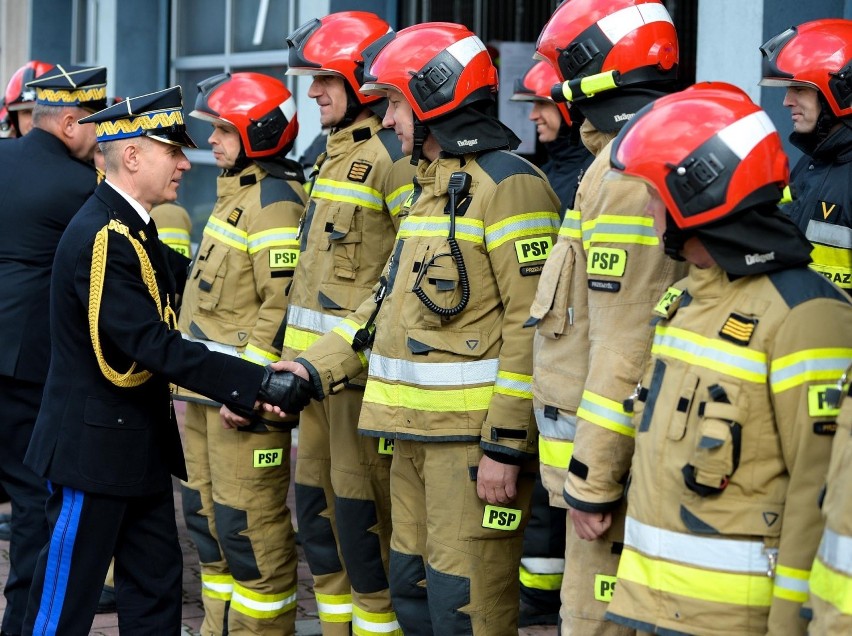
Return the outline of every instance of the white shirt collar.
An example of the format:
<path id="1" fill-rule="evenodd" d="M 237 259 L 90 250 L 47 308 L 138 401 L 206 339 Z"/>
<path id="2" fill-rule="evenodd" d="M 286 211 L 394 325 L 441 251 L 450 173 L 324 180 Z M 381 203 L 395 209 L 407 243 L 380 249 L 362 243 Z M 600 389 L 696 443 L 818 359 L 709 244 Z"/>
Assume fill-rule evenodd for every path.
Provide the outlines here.
<path id="1" fill-rule="evenodd" d="M 142 219 L 143 223 L 147 225 L 151 217 L 141 204 L 121 189 L 107 179 L 104 179 L 104 182 L 114 189 L 119 194 L 129 203 Z"/>

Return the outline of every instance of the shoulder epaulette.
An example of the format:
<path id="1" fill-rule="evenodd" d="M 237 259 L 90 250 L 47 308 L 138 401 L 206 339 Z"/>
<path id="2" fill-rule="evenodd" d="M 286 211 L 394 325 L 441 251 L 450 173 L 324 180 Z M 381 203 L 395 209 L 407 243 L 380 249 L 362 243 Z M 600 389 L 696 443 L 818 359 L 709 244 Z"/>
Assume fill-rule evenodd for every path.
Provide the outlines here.
<path id="1" fill-rule="evenodd" d="M 388 154 L 394 163 L 405 156 L 401 149 L 401 145 L 393 129 L 383 129 L 377 135 L 388 153 Z"/>
<path id="2" fill-rule="evenodd" d="M 799 267 L 773 272 L 768 275 L 770 280 L 789 307 L 793 308 L 809 300 L 820 298 L 833 299 L 848 303 L 850 302 L 849 298 L 820 274 L 806 267 Z"/>
<path id="3" fill-rule="evenodd" d="M 291 202 L 299 205 L 303 205 L 303 200 L 288 181 L 283 179 L 268 176 L 260 181 L 260 197 L 261 207 L 265 207 L 277 202 Z"/>
<path id="4" fill-rule="evenodd" d="M 478 155 L 476 159 L 477 163 L 483 170 L 495 183 L 499 183 L 509 177 L 518 174 L 524 174 L 534 176 L 541 178 L 541 174 L 537 172 L 531 164 L 521 157 L 511 152 L 504 150 L 495 150 Z"/>

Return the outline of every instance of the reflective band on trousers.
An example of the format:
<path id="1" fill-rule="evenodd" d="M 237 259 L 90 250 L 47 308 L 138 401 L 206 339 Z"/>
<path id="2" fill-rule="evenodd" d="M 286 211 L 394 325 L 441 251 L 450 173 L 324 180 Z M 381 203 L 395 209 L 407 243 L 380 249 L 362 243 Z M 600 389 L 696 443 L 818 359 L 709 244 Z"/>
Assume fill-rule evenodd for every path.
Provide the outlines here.
<path id="1" fill-rule="evenodd" d="M 231 599 L 234 586 L 234 580 L 232 576 L 228 575 L 210 575 L 202 572 L 201 578 L 202 582 L 202 594 L 211 598 L 227 601 Z"/>
<path id="2" fill-rule="evenodd" d="M 352 608 L 353 610 L 351 595 L 347 594 L 341 595 L 332 595 L 315 593 L 319 617 L 322 622 L 341 623 L 350 622 L 352 618 Z"/>
<path id="3" fill-rule="evenodd" d="M 403 633 L 398 623 L 394 612 L 382 613 L 376 613 L 368 612 L 357 606 L 352 606 L 352 632 L 354 636 L 371 636 L 378 635 L 403 636 Z"/>
<path id="4" fill-rule="evenodd" d="M 799 351 L 773 360 L 770 372 L 770 383 L 774 393 L 778 393 L 803 384 L 807 382 L 820 381 L 834 382 L 842 375 L 852 361 L 852 348 L 816 348 Z"/>
<path id="5" fill-rule="evenodd" d="M 768 607 L 771 603 L 774 582 L 767 574 L 770 564 L 762 542 L 698 537 L 645 525 L 628 516 L 625 531 L 625 548 L 618 567 L 618 578 L 639 585 L 668 594 L 698 599 L 705 601 L 743 606 Z"/>
<path id="6" fill-rule="evenodd" d="M 764 353 L 747 349 L 719 339 L 709 338 L 681 328 L 661 326 L 656 327 L 652 351 L 654 355 L 676 359 L 691 365 L 707 368 L 740 379 L 761 384 L 766 382 L 767 374 L 767 359 Z"/>
<path id="7" fill-rule="evenodd" d="M 263 619 L 274 618 L 291 611 L 295 611 L 297 596 L 295 587 L 283 593 L 277 594 L 261 594 L 235 583 L 230 608 L 232 610 L 257 619 Z"/>

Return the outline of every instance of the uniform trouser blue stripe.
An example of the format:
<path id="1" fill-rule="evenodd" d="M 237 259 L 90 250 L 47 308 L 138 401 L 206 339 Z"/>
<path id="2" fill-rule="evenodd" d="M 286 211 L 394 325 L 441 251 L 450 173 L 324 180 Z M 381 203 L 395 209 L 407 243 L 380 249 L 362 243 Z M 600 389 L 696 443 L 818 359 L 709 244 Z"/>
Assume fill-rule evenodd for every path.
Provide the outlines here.
<path id="1" fill-rule="evenodd" d="M 51 536 L 46 566 L 44 584 L 34 628 L 33 634 L 55 634 L 64 603 L 71 566 L 74 545 L 76 540 L 84 499 L 84 492 L 63 486 L 62 492 L 63 500 L 60 514 Z"/>

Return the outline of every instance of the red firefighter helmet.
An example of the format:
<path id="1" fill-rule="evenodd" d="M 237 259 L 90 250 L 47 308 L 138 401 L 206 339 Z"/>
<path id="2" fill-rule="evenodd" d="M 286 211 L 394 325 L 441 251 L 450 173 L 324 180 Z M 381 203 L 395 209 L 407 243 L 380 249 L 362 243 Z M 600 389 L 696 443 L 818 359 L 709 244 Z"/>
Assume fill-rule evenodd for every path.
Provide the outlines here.
<path id="1" fill-rule="evenodd" d="M 560 81 L 552 65 L 547 60 L 539 60 L 520 78 L 515 80 L 514 91 L 511 100 L 516 101 L 545 101 L 555 103 L 551 96 L 551 88 Z M 566 124 L 570 126 L 572 122 L 567 105 L 563 101 L 555 104 L 558 108 Z"/>
<path id="2" fill-rule="evenodd" d="M 378 97 L 359 93 L 363 79 L 364 67 L 363 51 L 374 42 L 393 32 L 388 23 L 373 13 L 358 11 L 344 11 L 306 22 L 287 38 L 289 49 L 289 62 L 288 75 L 335 75 L 343 78 L 360 104 L 364 105 L 378 101 Z"/>
<path id="3" fill-rule="evenodd" d="M 637 113 L 615 138 L 610 161 L 616 170 L 648 182 L 657 190 L 674 222 L 681 229 L 696 228 L 721 219 L 747 206 L 763 202 L 777 202 L 788 180 L 788 165 L 780 137 L 768 116 L 740 88 L 721 82 L 703 82 L 677 93 L 661 97 Z"/>
<path id="4" fill-rule="evenodd" d="M 497 71 L 485 46 L 480 39 L 464 26 L 452 23 L 424 23 L 403 29 L 376 55 L 365 75 L 364 92 L 383 92 L 391 88 L 400 91 L 411 106 L 417 119 L 423 122 L 445 115 L 480 100 L 493 99 L 498 87 Z"/>
<path id="5" fill-rule="evenodd" d="M 5 106 L 4 100 L 0 99 L 0 139 L 12 138 L 16 136 L 15 128 L 11 121 L 8 111 Z"/>
<path id="6" fill-rule="evenodd" d="M 841 19 L 823 19 L 810 22 L 788 29 L 769 40 L 760 49 L 763 56 L 761 86 L 805 86 L 816 89 L 823 96 L 835 117 L 845 117 L 852 114 L 852 21 Z"/>
<path id="7" fill-rule="evenodd" d="M 672 19 L 660 0 L 573 0 L 560 4 L 538 37 L 535 58 L 548 60 L 554 66 L 561 82 L 577 81 L 563 96 L 570 101 L 592 96 L 598 92 L 632 84 L 676 79 L 678 56 L 678 41 Z"/>
<path id="8" fill-rule="evenodd" d="M 290 150 L 298 132 L 298 125 L 295 102 L 289 90 L 280 80 L 263 74 L 251 72 L 225 73 L 211 77 L 199 83 L 195 107 L 190 116 L 213 123 L 225 122 L 236 128 L 239 133 L 246 156 L 252 159 L 275 156 Z"/>
<path id="9" fill-rule="evenodd" d="M 5 93 L 5 102 L 7 109 L 11 112 L 26 109 L 31 109 L 35 106 L 36 92 L 34 88 L 27 88 L 26 84 L 53 67 L 54 65 L 32 59 L 14 73 L 7 85 Z"/>

